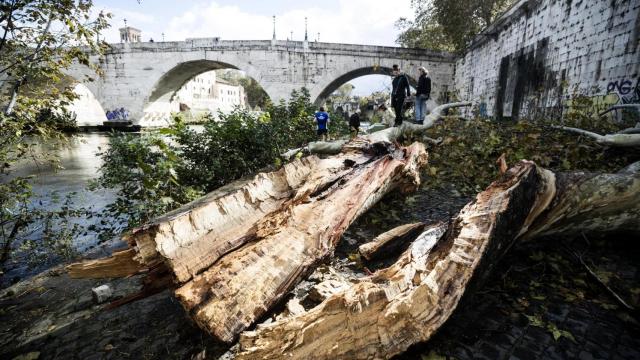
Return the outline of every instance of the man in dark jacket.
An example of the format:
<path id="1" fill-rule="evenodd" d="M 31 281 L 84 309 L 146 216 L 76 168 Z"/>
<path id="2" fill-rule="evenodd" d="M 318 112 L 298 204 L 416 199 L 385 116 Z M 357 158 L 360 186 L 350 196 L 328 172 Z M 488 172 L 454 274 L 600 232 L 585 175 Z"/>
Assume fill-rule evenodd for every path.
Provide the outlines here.
<path id="1" fill-rule="evenodd" d="M 415 119 L 417 124 L 423 124 L 427 109 L 426 104 L 427 100 L 430 99 L 431 85 L 431 80 L 428 75 L 428 71 L 422 66 L 418 68 L 419 75 L 418 86 L 416 91 L 415 110 Z"/>
<path id="2" fill-rule="evenodd" d="M 403 121 L 403 117 L 404 103 L 406 98 L 410 96 L 410 88 L 408 79 L 406 75 L 401 72 L 399 67 L 397 64 L 393 64 L 392 73 L 393 77 L 392 84 L 391 103 L 395 113 L 395 126 L 400 126 Z"/>
<path id="3" fill-rule="evenodd" d="M 351 135 L 351 138 L 356 138 L 359 132 L 360 122 L 360 109 L 358 109 L 350 116 L 349 123 Z"/>

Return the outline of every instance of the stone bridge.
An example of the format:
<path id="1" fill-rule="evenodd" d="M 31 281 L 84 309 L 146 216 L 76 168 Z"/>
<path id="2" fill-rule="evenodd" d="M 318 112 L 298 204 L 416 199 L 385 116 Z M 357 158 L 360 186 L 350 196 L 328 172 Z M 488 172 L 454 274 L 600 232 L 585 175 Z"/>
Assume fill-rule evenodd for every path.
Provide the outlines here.
<path id="1" fill-rule="evenodd" d="M 306 87 L 309 91 L 313 102 L 319 104 L 342 84 L 361 76 L 373 74 L 389 74 L 392 64 L 398 64 L 412 77 L 416 76 L 416 67 L 421 65 L 429 69 L 433 84 L 432 98 L 438 100 L 452 87 L 454 75 L 455 58 L 452 54 L 419 49 L 298 41 L 222 41 L 217 38 L 200 38 L 177 42 L 149 42 L 113 44 L 105 56 L 91 59 L 103 68 L 105 75 L 91 82 L 85 81 L 85 75 L 96 77 L 89 69 L 78 64 L 68 70 L 68 74 L 88 88 L 85 94 L 93 95 L 104 111 L 123 107 L 128 110 L 133 121 L 147 126 L 162 125 L 172 111 L 178 111 L 179 104 L 172 101 L 175 92 L 191 78 L 206 71 L 229 68 L 241 70 L 260 84 L 273 101 L 288 99 L 291 91 Z"/>

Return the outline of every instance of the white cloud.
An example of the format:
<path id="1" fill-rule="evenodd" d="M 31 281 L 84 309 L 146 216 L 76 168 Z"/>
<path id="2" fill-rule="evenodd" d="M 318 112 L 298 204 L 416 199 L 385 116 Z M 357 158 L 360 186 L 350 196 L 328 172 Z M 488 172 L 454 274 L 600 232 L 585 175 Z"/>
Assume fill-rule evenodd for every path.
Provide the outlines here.
<path id="1" fill-rule="evenodd" d="M 392 2 L 380 0 L 340 0 L 337 11 L 315 7 L 293 9 L 281 14 L 277 14 L 276 29 L 277 39 L 288 39 L 293 31 L 293 40 L 302 40 L 304 36 L 304 18 L 308 17 L 308 28 L 309 40 L 315 40 L 319 31 L 321 41 L 326 42 L 368 44 L 393 46 L 398 33 L 393 24 L 399 17 L 411 15 L 410 0 L 405 0 Z M 167 40 L 183 40 L 189 37 L 209 37 L 218 36 L 228 40 L 270 39 L 272 32 L 272 16 L 255 14 L 236 6 L 219 5 L 215 2 L 208 2 L 193 7 L 183 13 L 172 18 L 164 30 Z"/>

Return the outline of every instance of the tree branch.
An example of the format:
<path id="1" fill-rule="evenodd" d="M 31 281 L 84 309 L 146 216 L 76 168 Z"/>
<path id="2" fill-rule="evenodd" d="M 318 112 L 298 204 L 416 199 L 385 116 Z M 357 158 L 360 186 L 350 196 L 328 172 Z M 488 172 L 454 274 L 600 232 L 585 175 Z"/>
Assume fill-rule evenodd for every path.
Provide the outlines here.
<path id="1" fill-rule="evenodd" d="M 9 31 L 9 27 L 12 19 L 14 8 L 15 0 L 12 0 L 10 5 L 9 10 L 6 16 L 7 22 L 7 26 L 5 27 L 3 36 L 1 40 L 0 41 L 0 54 L 1 54 L 6 41 L 6 38 Z"/>
<path id="2" fill-rule="evenodd" d="M 427 115 L 423 124 L 415 124 L 408 122 L 404 122 L 400 127 L 392 127 L 384 129 L 354 140 L 350 142 L 345 140 L 339 140 L 327 142 L 311 142 L 305 147 L 289 150 L 281 155 L 286 159 L 288 159 L 302 151 L 319 154 L 336 154 L 341 152 L 344 147 L 351 147 L 360 148 L 378 143 L 392 143 L 398 140 L 402 137 L 419 138 L 424 142 L 429 142 L 435 144 L 439 144 L 443 139 L 434 139 L 430 138 L 425 135 L 426 131 L 433 126 L 435 122 L 443 117 L 446 110 L 459 107 L 471 106 L 471 102 L 467 101 L 444 104 L 434 108 L 431 114 Z"/>
<path id="3" fill-rule="evenodd" d="M 570 127 L 560 126 L 552 126 L 553 128 L 576 133 L 595 139 L 596 143 L 604 146 L 621 147 L 635 147 L 640 146 L 640 134 L 632 133 L 621 133 L 602 135 L 582 129 Z"/>
<path id="4" fill-rule="evenodd" d="M 49 32 L 54 17 L 53 14 L 50 14 L 48 19 L 47 24 L 35 49 L 32 55 L 26 58 L 25 61 L 29 62 L 28 68 L 32 67 L 34 57 L 36 56 L 41 49 L 44 42 L 46 36 Z M 23 85 L 27 78 L 27 74 L 24 74 L 20 79 L 16 81 L 12 93 L 11 99 L 5 111 L 5 115 L 11 115 L 15 106 L 20 87 Z"/>

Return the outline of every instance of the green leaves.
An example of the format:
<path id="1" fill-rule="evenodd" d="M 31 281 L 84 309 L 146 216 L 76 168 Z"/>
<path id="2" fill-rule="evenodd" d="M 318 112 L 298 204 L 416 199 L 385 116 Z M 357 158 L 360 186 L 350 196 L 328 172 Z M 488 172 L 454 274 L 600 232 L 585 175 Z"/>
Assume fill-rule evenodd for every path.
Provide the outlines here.
<path id="1" fill-rule="evenodd" d="M 299 92 L 294 92 L 289 102 L 267 106 L 267 113 L 259 114 L 239 108 L 229 113 L 219 113 L 217 118 L 208 117 L 201 132 L 188 127 L 178 118 L 173 126 L 159 130 L 154 133 L 132 134 L 117 134 L 112 137 L 110 148 L 102 154 L 103 165 L 100 170 L 100 177 L 92 186 L 117 189 L 117 199 L 107 207 L 109 217 L 126 219 L 126 228 L 115 228 L 110 221 L 103 225 L 104 234 L 113 234 L 141 224 L 234 180 L 253 174 L 270 166 L 281 166 L 280 154 L 290 148 L 300 146 L 315 138 L 314 127 L 311 116 L 316 109 L 311 105 L 308 92 L 304 89 Z"/>
<path id="2" fill-rule="evenodd" d="M 525 315 L 528 320 L 530 325 L 542 328 L 547 330 L 553 337 L 556 342 L 562 337 L 564 337 L 576 343 L 576 341 L 573 335 L 569 331 L 559 329 L 554 323 L 545 321 L 538 315 Z"/>
<path id="3" fill-rule="evenodd" d="M 514 0 L 474 0 L 463 2 L 452 0 L 435 0 L 431 1 L 419 0 L 413 0 L 412 5 L 415 15 L 413 20 L 402 18 L 396 22 L 396 27 L 402 30 L 396 42 L 406 47 L 414 47 L 445 51 L 457 52 L 462 51 L 473 37 L 495 20 L 496 16 L 503 12 Z"/>
<path id="4" fill-rule="evenodd" d="M 633 150 L 604 149 L 590 141 L 584 141 L 578 136 L 561 132 L 550 127 L 558 120 L 546 119 L 521 120 L 517 122 L 484 120 L 480 119 L 466 120 L 455 117 L 450 117 L 438 123 L 427 132 L 431 138 L 443 137 L 444 141 L 430 152 L 429 166 L 425 186 L 437 186 L 447 183 L 454 183 L 461 192 L 471 195 L 484 188 L 499 176 L 496 160 L 503 154 L 509 166 L 522 159 L 532 160 L 541 166 L 555 170 L 586 170 L 613 172 L 640 158 L 640 153 Z M 578 127 L 578 123 L 590 130 L 602 133 L 609 133 L 628 126 L 628 124 L 614 124 L 604 119 L 595 119 L 573 116 L 567 116 L 564 120 L 565 125 Z"/>

